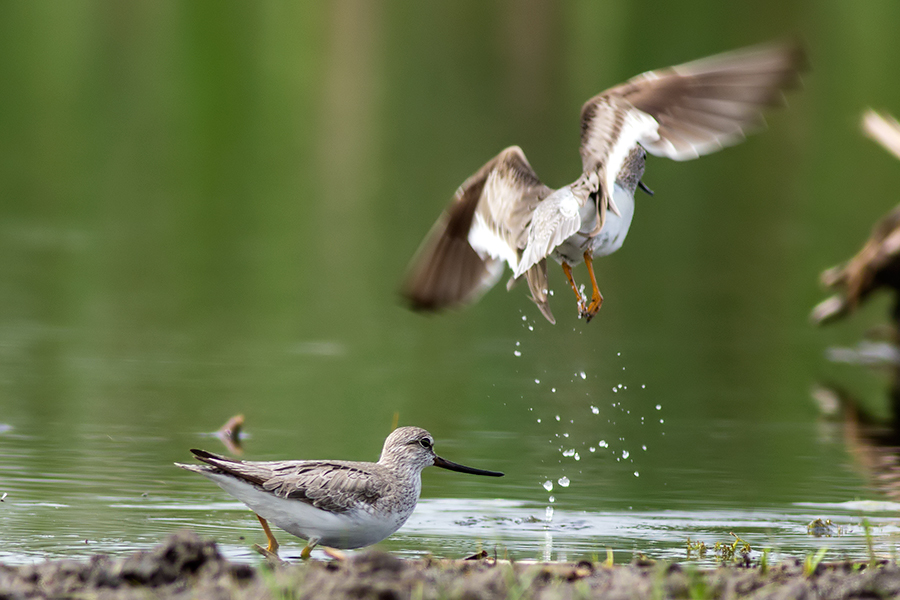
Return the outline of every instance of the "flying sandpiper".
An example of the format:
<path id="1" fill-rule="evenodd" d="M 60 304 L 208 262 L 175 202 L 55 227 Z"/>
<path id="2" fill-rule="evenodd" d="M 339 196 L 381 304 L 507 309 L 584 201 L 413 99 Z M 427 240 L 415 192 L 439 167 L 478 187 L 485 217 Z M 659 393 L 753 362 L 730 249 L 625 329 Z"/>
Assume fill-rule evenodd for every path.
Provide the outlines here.
<path id="1" fill-rule="evenodd" d="M 580 317 L 590 320 L 599 310 L 603 299 L 594 276 L 592 258 L 611 254 L 622 246 L 632 221 L 636 187 L 653 194 L 642 182 L 646 153 L 681 161 L 697 158 L 741 141 L 746 133 L 763 126 L 762 109 L 784 103 L 782 91 L 798 84 L 805 57 L 798 44 L 783 43 L 757 46 L 641 74 L 586 101 L 581 112 L 581 153 L 583 173 L 576 181 L 555 191 L 540 181 L 519 146 L 508 147 L 462 184 L 448 207 L 427 236 L 411 263 L 402 291 L 414 310 L 433 311 L 473 302 L 498 281 L 507 263 L 513 273 L 508 289 L 524 275 L 533 300 L 550 323 L 555 323 L 548 301 L 547 257 L 559 262 L 576 297 Z M 578 290 L 571 268 L 584 260 L 593 286 L 590 300 Z"/>

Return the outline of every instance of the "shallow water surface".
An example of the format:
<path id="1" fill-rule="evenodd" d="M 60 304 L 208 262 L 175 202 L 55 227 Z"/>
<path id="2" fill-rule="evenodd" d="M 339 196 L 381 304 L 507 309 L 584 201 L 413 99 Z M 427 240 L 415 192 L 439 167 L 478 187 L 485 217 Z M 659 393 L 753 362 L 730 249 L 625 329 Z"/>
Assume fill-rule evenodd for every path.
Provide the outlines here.
<path id="1" fill-rule="evenodd" d="M 786 496 L 753 494 L 750 476 L 739 469 L 726 478 L 714 468 L 704 470 L 680 468 L 675 461 L 647 460 L 643 453 L 623 466 L 620 451 L 602 447 L 575 461 L 538 435 L 509 453 L 503 451 L 505 435 L 481 432 L 442 442 L 455 459 L 465 449 L 468 462 L 507 470 L 506 477 L 489 482 L 437 469 L 425 470 L 423 498 L 409 522 L 381 546 L 403 556 L 463 557 L 480 549 L 518 560 L 573 560 L 605 556 L 611 548 L 617 561 L 629 561 L 637 553 L 668 560 L 687 560 L 687 540 L 703 541 L 710 549 L 704 557 L 692 556 L 694 563 L 713 564 L 715 542 L 732 543 L 731 531 L 752 545 L 754 560 L 766 549 L 773 558 L 802 555 L 825 546 L 831 558 L 868 558 L 863 518 L 867 518 L 876 553 L 888 554 L 894 551 L 898 532 L 897 503 L 853 501 L 856 493 L 867 493 L 853 473 L 841 468 L 816 471 L 796 481 Z M 224 452 L 216 438 L 200 433 L 177 433 L 122 427 L 105 429 L 67 430 L 53 436 L 10 428 L 0 436 L 0 456 L 4 465 L 1 491 L 8 494 L 0 508 L 0 522 L 5 542 L 0 561 L 18 565 L 42 559 L 87 556 L 97 552 L 119 554 L 151 547 L 173 529 L 191 528 L 218 541 L 227 557 L 244 562 L 259 559 L 248 546 L 266 540 L 252 512 L 205 479 L 172 466 L 167 459 L 190 460 L 185 449 L 197 445 Z M 711 444 L 731 427 L 727 423 L 710 426 L 705 434 L 676 420 L 655 443 L 660 454 L 689 440 Z M 776 446 L 782 437 L 803 437 L 821 453 L 842 442 L 811 428 L 769 427 L 754 430 L 751 437 Z M 830 519 L 839 531 L 834 537 L 813 538 L 806 527 L 815 518 Z M 650 483 L 638 494 L 615 482 L 633 475 L 637 468 Z M 281 531 L 282 556 L 298 558 L 303 542 Z M 258 431 L 245 444 L 256 446 Z"/>
<path id="2" fill-rule="evenodd" d="M 205 479 L 173 467 L 195 447 L 226 451 L 210 433 L 238 413 L 246 416 L 245 458 L 375 460 L 394 420 L 430 430 L 440 455 L 463 464 L 507 472 L 500 480 L 426 469 L 421 504 L 407 525 L 382 546 L 403 556 L 466 556 L 480 548 L 516 559 L 570 560 L 595 556 L 685 558 L 687 541 L 732 542 L 731 531 L 760 552 L 806 555 L 827 546 L 826 558 L 867 557 L 865 516 L 877 554 L 894 553 L 898 494 L 896 440 L 877 427 L 893 419 L 889 375 L 825 360 L 829 346 L 853 346 L 865 330 L 884 320 L 888 299 L 875 299 L 849 323 L 813 331 L 806 314 L 821 297 L 816 274 L 856 251 L 876 219 L 896 204 L 900 164 L 858 133 L 858 115 L 869 105 L 900 115 L 900 10 L 898 2 L 725 4 L 714 0 L 678 4 L 621 0 L 597 3 L 402 3 L 345 2 L 302 4 L 105 3 L 88 0 L 63 4 L 11 3 L 0 19 L 0 407 L 0 558 L 13 563 L 149 548 L 175 528 L 190 527 L 215 539 L 236 560 L 257 560 L 248 547 L 264 539 L 254 516 Z M 594 262 L 605 304 L 591 324 L 580 321 L 562 270 L 550 264 L 551 306 L 559 324 L 546 323 L 520 286 L 507 293 L 502 282 L 471 308 L 432 317 L 411 313 L 397 294 L 407 263 L 461 182 L 504 148 L 518 143 L 544 182 L 558 188 L 579 176 L 579 109 L 587 98 L 638 73 L 779 37 L 797 33 L 807 46 L 812 69 L 784 108 L 767 114 L 768 128 L 715 155 L 682 163 L 649 157 L 644 180 L 656 195 L 637 195 L 633 224 L 622 250 Z M 805 530 L 813 518 L 830 519 L 842 529 L 834 538 L 813 538 Z M 285 556 L 297 556 L 302 543 L 282 533 Z"/>

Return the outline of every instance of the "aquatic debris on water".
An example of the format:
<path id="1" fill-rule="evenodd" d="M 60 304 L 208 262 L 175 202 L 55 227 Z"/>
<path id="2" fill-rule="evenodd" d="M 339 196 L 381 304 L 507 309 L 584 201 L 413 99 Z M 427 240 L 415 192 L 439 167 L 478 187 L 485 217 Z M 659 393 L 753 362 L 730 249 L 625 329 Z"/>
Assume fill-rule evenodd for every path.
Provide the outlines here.
<path id="1" fill-rule="evenodd" d="M 841 535 L 843 532 L 842 528 L 834 523 L 829 519 L 816 518 L 807 525 L 807 534 L 817 537 L 829 537 Z"/>

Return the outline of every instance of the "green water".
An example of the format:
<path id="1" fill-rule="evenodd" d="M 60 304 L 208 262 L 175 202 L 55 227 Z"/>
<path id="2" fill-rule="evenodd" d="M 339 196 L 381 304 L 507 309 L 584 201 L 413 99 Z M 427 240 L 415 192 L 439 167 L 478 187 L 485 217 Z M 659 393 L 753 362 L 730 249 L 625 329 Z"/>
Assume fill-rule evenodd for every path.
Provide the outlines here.
<path id="1" fill-rule="evenodd" d="M 614 551 L 625 561 L 635 549 L 677 558 L 686 538 L 725 541 L 732 529 L 755 544 L 803 554 L 822 544 L 806 535 L 806 521 L 820 515 L 846 524 L 848 535 L 826 543 L 836 556 L 866 556 L 856 500 L 886 501 L 891 495 L 837 424 L 823 421 L 809 393 L 815 382 L 835 382 L 851 390 L 870 412 L 888 415 L 885 376 L 825 361 L 826 347 L 853 344 L 864 330 L 884 320 L 887 298 L 878 299 L 845 325 L 812 330 L 805 315 L 821 297 L 816 274 L 857 250 L 875 219 L 897 204 L 900 164 L 858 132 L 859 113 L 868 105 L 900 115 L 900 4 L 885 2 L 767 2 L 738 7 L 710 1 L 565 3 L 0 2 L 0 425 L 1 559 L 14 562 L 148 547 L 177 527 L 188 526 L 219 540 L 234 557 L 249 559 L 248 543 L 262 539 L 254 518 L 213 484 L 170 466 L 195 446 L 224 450 L 208 433 L 239 412 L 247 417 L 246 457 L 375 459 L 395 415 L 436 435 L 438 452 L 454 461 L 508 473 L 500 480 L 426 471 L 420 512 L 383 546 L 401 554 L 463 555 L 483 544 L 519 558 L 571 558 Z M 398 287 L 410 257 L 459 184 L 502 148 L 518 143 L 546 184 L 560 187 L 579 175 L 579 109 L 586 98 L 641 71 L 792 34 L 805 40 L 813 67 L 785 110 L 770 114 L 768 130 L 718 154 L 684 164 L 650 157 L 645 178 L 656 196 L 638 195 L 635 221 L 622 251 L 595 262 L 605 306 L 589 325 L 580 320 L 560 269 L 550 268 L 556 326 L 545 323 L 523 289 L 494 289 L 472 308 L 431 318 L 411 313 L 399 302 Z M 891 552 L 897 524 L 890 511 L 873 518 L 881 550 Z M 300 542 L 281 534 L 289 555 Z"/>

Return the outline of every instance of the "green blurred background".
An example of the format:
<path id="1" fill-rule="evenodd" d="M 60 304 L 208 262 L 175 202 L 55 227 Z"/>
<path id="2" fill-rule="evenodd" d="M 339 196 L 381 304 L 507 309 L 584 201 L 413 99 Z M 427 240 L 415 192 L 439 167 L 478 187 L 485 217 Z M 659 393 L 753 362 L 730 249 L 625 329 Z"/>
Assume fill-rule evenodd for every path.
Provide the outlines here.
<path id="1" fill-rule="evenodd" d="M 498 497 L 546 502 L 540 483 L 567 473 L 573 484 L 555 503 L 584 511 L 612 506 L 785 505 L 799 501 L 877 497 L 838 438 L 823 436 L 809 388 L 824 377 L 849 386 L 875 411 L 887 414 L 881 377 L 825 362 L 826 346 L 853 343 L 869 326 L 884 320 L 887 299 L 872 302 L 854 321 L 824 331 L 811 328 L 806 314 L 821 297 L 817 272 L 855 253 L 876 219 L 897 204 L 900 164 L 859 132 L 860 111 L 870 106 L 900 115 L 900 2 L 774 1 L 435 2 L 111 1 L 0 2 L 0 422 L 12 428 L 2 440 L 7 462 L 23 481 L 57 469 L 61 452 L 84 453 L 116 476 L 101 485 L 121 490 L 146 476 L 217 498 L 217 488 L 168 467 L 234 413 L 246 414 L 250 457 L 375 459 L 393 418 L 428 428 L 450 460 L 508 471 L 502 483 L 427 473 L 424 495 Z M 550 269 L 556 327 L 545 323 L 524 290 L 496 288 L 467 310 L 431 317 L 409 313 L 397 294 L 408 260 L 459 184 L 505 146 L 519 144 L 544 182 L 557 188 L 579 176 L 579 107 L 589 96 L 640 72 L 763 41 L 794 37 L 804 40 L 812 68 L 786 109 L 769 114 L 769 129 L 734 148 L 686 164 L 650 157 L 645 178 L 656 196 L 639 195 L 634 225 L 623 250 L 595 264 L 605 304 L 593 323 L 580 322 L 560 269 Z M 102 436 L 115 430 L 127 441 L 155 440 L 145 452 L 123 443 L 140 469 L 116 469 Z M 68 472 L 90 477 L 95 468 L 75 460 Z M 580 448 L 581 464 L 560 455 L 563 446 Z M 44 481 L 33 495 L 68 493 Z M 610 451 L 589 453 L 600 439 Z M 631 461 L 614 459 L 630 448 Z"/>

